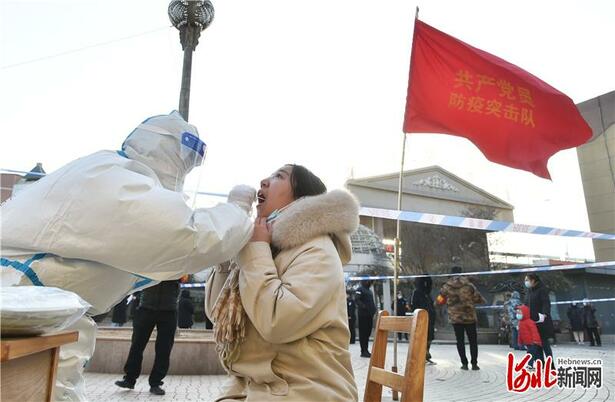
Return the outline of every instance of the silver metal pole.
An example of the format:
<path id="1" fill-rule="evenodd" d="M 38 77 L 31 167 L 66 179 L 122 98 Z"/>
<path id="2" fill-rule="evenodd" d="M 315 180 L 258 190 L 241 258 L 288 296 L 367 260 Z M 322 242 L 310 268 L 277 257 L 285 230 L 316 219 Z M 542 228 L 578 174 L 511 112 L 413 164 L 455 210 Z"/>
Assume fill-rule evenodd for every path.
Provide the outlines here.
<path id="1" fill-rule="evenodd" d="M 400 249 L 401 245 L 400 238 L 400 225 L 399 214 L 396 223 L 395 254 L 394 275 L 393 298 L 394 302 L 393 305 L 394 315 L 397 316 L 397 294 L 398 276 L 400 265 Z M 402 203 L 403 177 L 405 156 L 406 140 L 406 133 L 403 133 L 401 164 L 399 176 L 398 191 L 398 198 L 397 209 L 401 213 Z M 398 361 L 397 356 L 397 337 L 395 334 L 393 341 L 394 357 L 392 371 L 396 373 L 398 372 L 397 365 Z M 395 402 L 399 399 L 398 393 L 394 391 L 392 397 Z M 418 18 L 419 9 L 417 5 L 415 15 L 415 25 Z"/>
<path id="2" fill-rule="evenodd" d="M 400 248 L 401 244 L 400 239 L 400 221 L 398 217 L 396 224 L 396 237 L 394 241 L 395 245 L 394 251 L 395 251 L 394 273 L 393 296 L 393 311 L 395 316 L 397 316 L 397 292 L 398 276 L 400 264 Z M 398 195 L 397 209 L 401 212 L 402 204 L 402 199 L 403 177 L 405 156 L 406 140 L 406 134 L 402 132 L 403 136 L 402 149 L 401 164 L 399 176 Z M 394 334 L 393 344 L 394 360 L 394 364 L 392 368 L 392 372 L 397 372 L 397 336 Z M 397 392 L 393 392 L 393 400 L 398 400 Z"/>

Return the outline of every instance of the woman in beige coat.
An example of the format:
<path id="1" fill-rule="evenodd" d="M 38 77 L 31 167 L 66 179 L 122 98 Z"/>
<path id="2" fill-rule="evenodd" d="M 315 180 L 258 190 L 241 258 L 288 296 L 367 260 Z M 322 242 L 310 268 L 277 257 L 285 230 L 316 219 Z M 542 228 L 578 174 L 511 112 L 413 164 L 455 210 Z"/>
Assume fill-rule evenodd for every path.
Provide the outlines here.
<path id="1" fill-rule="evenodd" d="M 218 352 L 230 378 L 223 394 L 218 400 L 272 401 L 357 401 L 357 392 L 348 348 L 349 338 L 346 298 L 342 265 L 351 259 L 350 234 L 358 227 L 358 204 L 349 193 L 339 190 L 327 193 L 324 184 L 303 166 L 285 165 L 268 178 L 262 180 L 258 196 L 257 217 L 252 238 L 232 263 L 216 268 L 208 280 L 205 301 L 207 314 L 213 320 Z"/>

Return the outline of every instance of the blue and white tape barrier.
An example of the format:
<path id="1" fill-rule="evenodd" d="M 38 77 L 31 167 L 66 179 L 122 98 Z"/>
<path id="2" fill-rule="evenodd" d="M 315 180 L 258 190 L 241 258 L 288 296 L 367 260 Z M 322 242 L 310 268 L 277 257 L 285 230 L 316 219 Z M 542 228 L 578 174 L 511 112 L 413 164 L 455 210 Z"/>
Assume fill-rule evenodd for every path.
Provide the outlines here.
<path id="1" fill-rule="evenodd" d="M 576 303 L 580 305 L 584 302 L 594 303 L 605 302 L 610 302 L 615 301 L 615 298 L 600 298 L 598 299 L 577 300 L 559 301 L 555 302 L 551 302 L 551 304 L 567 304 Z M 505 307 L 504 305 L 491 305 L 489 306 L 477 306 L 474 308 L 479 309 L 501 309 Z"/>
<path id="2" fill-rule="evenodd" d="M 538 266 L 532 267 L 506 269 L 502 270 L 492 270 L 469 272 L 464 272 L 457 274 L 448 273 L 436 274 L 399 275 L 397 279 L 412 279 L 420 277 L 445 277 L 462 275 L 463 276 L 472 276 L 485 275 L 502 274 L 521 273 L 536 272 L 555 271 L 572 270 L 594 268 L 600 268 L 604 269 L 615 270 L 615 261 L 610 261 L 608 262 L 602 262 L 575 264 L 561 265 Z M 345 279 L 349 281 L 374 280 L 394 279 L 394 276 L 389 275 L 387 276 L 350 276 Z"/>
<path id="3" fill-rule="evenodd" d="M 584 238 L 603 240 L 615 240 L 615 234 L 599 233 L 532 225 L 503 221 L 498 221 L 456 216 L 434 214 L 409 211 L 402 211 L 376 208 L 362 207 L 359 212 L 360 215 L 365 216 L 420 223 L 444 226 L 457 227 L 490 231 L 524 233 L 557 236 Z M 36 175 L 44 176 L 45 174 L 33 172 L 27 172 L 0 168 L 0 172 Z M 199 191 L 195 194 L 219 197 L 227 197 L 228 195 L 223 193 L 205 192 Z M 190 194 L 195 191 L 184 190 Z"/>
<path id="4" fill-rule="evenodd" d="M 602 240 L 615 240 L 615 234 L 607 234 L 603 233 L 587 232 L 542 226 L 537 226 L 504 221 L 497 221 L 455 216 L 442 215 L 407 211 L 362 207 L 358 213 L 363 216 L 382 218 L 396 220 L 445 226 L 457 227 L 490 231 L 511 232 L 558 236 L 588 238 Z"/>

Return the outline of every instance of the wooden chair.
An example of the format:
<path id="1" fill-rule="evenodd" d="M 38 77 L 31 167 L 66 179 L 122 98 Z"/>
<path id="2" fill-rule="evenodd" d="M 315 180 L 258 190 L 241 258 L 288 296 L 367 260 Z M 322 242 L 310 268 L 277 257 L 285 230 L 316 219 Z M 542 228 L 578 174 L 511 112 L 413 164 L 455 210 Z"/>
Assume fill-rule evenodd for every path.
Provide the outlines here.
<path id="1" fill-rule="evenodd" d="M 388 311 L 380 311 L 376 326 L 376 331 L 368 373 L 364 397 L 364 402 L 380 402 L 382 397 L 382 389 L 383 385 L 401 393 L 401 402 L 423 402 L 428 325 L 428 314 L 426 310 L 416 309 L 411 316 L 389 316 Z M 404 375 L 385 370 L 384 366 L 386 358 L 387 342 L 389 332 L 409 333 L 409 343 Z"/>

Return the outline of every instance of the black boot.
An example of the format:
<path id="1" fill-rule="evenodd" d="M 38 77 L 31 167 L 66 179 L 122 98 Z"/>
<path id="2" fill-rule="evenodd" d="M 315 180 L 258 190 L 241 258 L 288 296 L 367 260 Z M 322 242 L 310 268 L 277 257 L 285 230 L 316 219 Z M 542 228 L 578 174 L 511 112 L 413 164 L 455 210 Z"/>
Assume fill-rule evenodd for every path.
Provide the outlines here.
<path id="1" fill-rule="evenodd" d="M 154 394 L 155 395 L 165 395 L 165 391 L 159 386 L 151 386 L 150 389 L 150 393 Z"/>
<path id="2" fill-rule="evenodd" d="M 119 381 L 115 381 L 115 385 L 122 388 L 130 389 L 134 389 L 134 387 L 135 383 L 133 382 L 128 381 L 125 379 Z"/>

